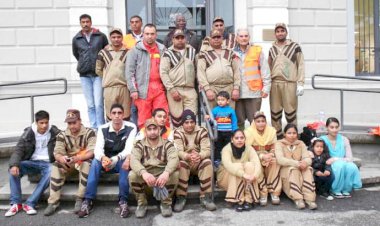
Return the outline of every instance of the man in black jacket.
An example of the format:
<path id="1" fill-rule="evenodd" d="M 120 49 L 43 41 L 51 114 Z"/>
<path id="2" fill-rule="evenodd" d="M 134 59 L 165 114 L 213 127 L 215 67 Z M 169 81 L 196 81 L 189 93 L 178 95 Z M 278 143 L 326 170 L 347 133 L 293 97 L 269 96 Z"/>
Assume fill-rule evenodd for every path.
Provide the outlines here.
<path id="1" fill-rule="evenodd" d="M 55 126 L 49 126 L 49 116 L 48 112 L 40 110 L 35 115 L 35 123 L 25 129 L 17 144 L 15 152 L 11 156 L 9 164 L 9 172 L 11 193 L 10 197 L 11 207 L 5 214 L 5 216 L 9 217 L 14 215 L 22 209 L 28 214 L 31 215 L 36 214 L 35 206 L 42 194 L 49 185 L 50 180 L 51 162 L 55 161 L 53 152 L 56 141 L 56 135 L 61 131 Z M 38 184 L 32 195 L 26 200 L 25 204 L 22 205 L 21 183 L 20 182 L 21 177 L 26 174 L 41 174 L 41 179 Z"/>
<path id="2" fill-rule="evenodd" d="M 80 15 L 80 24 L 82 28 L 74 37 L 72 41 L 72 46 L 73 54 L 78 61 L 77 70 L 80 75 L 81 84 L 87 104 L 90 123 L 92 128 L 96 129 L 104 123 L 104 111 L 103 96 L 102 81 L 101 77 L 97 76 L 95 72 L 96 59 L 99 51 L 109 44 L 106 35 L 98 30 L 92 27 L 91 17 L 86 14 Z"/>

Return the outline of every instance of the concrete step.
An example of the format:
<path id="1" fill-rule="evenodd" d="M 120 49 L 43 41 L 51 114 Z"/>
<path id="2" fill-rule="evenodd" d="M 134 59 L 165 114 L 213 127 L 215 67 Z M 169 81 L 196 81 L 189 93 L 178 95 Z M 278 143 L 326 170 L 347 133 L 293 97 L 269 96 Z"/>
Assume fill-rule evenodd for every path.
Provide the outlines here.
<path id="1" fill-rule="evenodd" d="M 380 184 L 380 163 L 365 163 L 361 166 L 360 170 L 362 181 L 364 187 L 368 187 Z M 118 187 L 116 181 L 106 183 L 100 183 L 98 187 L 97 200 L 106 201 L 118 201 Z M 68 182 L 63 186 L 62 195 L 62 200 L 69 201 L 74 201 L 77 189 L 77 183 L 72 182 Z M 22 186 L 23 200 L 30 196 L 36 187 L 36 183 L 31 183 L 27 177 L 23 177 L 21 181 Z M 10 195 L 10 191 L 9 182 L 0 189 L 0 201 L 5 202 L 9 200 Z M 190 185 L 188 191 L 188 195 L 189 199 L 196 200 L 199 196 L 199 185 Z M 225 196 L 225 192 L 217 188 L 216 187 L 214 195 L 217 198 L 222 198 Z M 47 189 L 43 195 L 42 200 L 46 200 L 48 197 L 49 189 Z M 130 190 L 130 199 L 134 201 L 134 197 L 132 192 Z"/>

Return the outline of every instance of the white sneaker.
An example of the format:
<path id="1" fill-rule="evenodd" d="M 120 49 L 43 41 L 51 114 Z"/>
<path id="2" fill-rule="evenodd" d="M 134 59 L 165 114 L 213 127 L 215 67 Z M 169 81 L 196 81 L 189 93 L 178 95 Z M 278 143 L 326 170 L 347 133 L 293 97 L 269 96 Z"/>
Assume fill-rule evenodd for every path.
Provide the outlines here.
<path id="1" fill-rule="evenodd" d="M 36 208 L 35 210 L 33 207 L 32 207 L 26 204 L 22 204 L 24 205 L 22 207 L 25 212 L 29 215 L 33 215 L 37 214 Z"/>
<path id="2" fill-rule="evenodd" d="M 334 200 L 334 197 L 330 195 L 329 194 L 326 198 L 326 200 L 330 201 Z"/>
<path id="3" fill-rule="evenodd" d="M 267 197 L 262 197 L 259 199 L 260 205 L 261 206 L 266 206 L 267 204 Z"/>
<path id="4" fill-rule="evenodd" d="M 5 217 L 8 217 L 13 216 L 19 212 L 20 210 L 21 212 L 22 206 L 21 204 L 13 204 L 9 210 L 5 213 Z"/>

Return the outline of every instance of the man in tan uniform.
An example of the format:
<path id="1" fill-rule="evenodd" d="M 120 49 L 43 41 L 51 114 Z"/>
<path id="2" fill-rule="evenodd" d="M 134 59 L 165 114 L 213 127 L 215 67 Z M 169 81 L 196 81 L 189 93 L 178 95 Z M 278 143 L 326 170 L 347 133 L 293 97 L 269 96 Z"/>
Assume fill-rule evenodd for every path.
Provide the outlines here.
<path id="1" fill-rule="evenodd" d="M 167 217 L 172 216 L 172 211 L 171 207 L 173 195 L 178 183 L 178 174 L 177 167 L 179 162 L 178 158 L 178 154 L 174 146 L 170 141 L 164 140 L 159 136 L 159 127 L 153 119 L 148 119 L 145 123 L 145 128 L 146 136 L 143 140 L 137 141 L 131 155 L 131 170 L 129 174 L 129 181 L 138 203 L 138 205 L 135 213 L 137 218 L 142 218 L 146 215 L 147 207 L 147 200 L 145 192 L 145 187 L 147 186 L 156 189 L 166 190 L 168 192 L 168 196 L 162 199 L 160 206 L 162 216 Z"/>
<path id="2" fill-rule="evenodd" d="M 65 122 L 68 124 L 68 128 L 57 135 L 56 145 L 54 149 L 54 156 L 57 161 L 52 164 L 50 187 L 50 195 L 48 199 L 48 205 L 44 212 L 45 217 L 53 214 L 58 207 L 61 194 L 61 189 L 65 182 L 66 176 L 75 171 L 79 171 L 79 185 L 77 193 L 77 198 L 74 210 L 75 213 L 79 212 L 87 185 L 87 178 L 89 173 L 91 161 L 94 155 L 94 151 L 96 140 L 96 136 L 93 130 L 82 125 L 79 111 L 75 109 L 68 109 Z"/>
<path id="3" fill-rule="evenodd" d="M 200 204 L 210 211 L 216 210 L 216 206 L 213 202 L 211 198 L 213 174 L 213 168 L 210 156 L 210 141 L 207 130 L 206 128 L 196 125 L 196 115 L 190 110 L 184 110 L 182 117 L 182 126 L 176 129 L 174 133 L 174 141 L 180 160 L 179 179 L 179 183 L 176 191 L 177 201 L 174 207 L 175 212 L 181 212 L 186 204 L 186 200 L 189 176 L 192 174 L 198 175 L 200 182 Z"/>
<path id="4" fill-rule="evenodd" d="M 197 112 L 197 94 L 194 87 L 195 79 L 195 67 L 194 63 L 195 55 L 195 49 L 190 45 L 186 44 L 186 37 L 183 31 L 178 28 L 174 33 L 172 40 L 173 44 L 168 50 L 167 49 L 161 59 L 160 68 L 160 73 L 161 79 L 167 91 L 167 96 L 172 122 L 175 128 L 179 127 L 181 122 L 181 114 L 185 109 L 189 109 L 194 112 Z"/>
<path id="5" fill-rule="evenodd" d="M 216 96 L 221 90 L 228 92 L 231 97 L 230 105 L 233 109 L 235 106 L 235 101 L 239 99 L 240 91 L 239 93 L 240 85 L 240 71 L 239 67 L 240 61 L 233 51 L 226 48 L 222 47 L 222 33 L 217 30 L 212 30 L 210 36 L 210 45 L 204 50 L 199 53 L 197 65 L 197 75 L 200 86 L 205 90 L 211 109 L 216 106 Z"/>
<path id="6" fill-rule="evenodd" d="M 107 114 L 107 121 L 111 120 L 110 114 L 111 106 L 115 103 L 121 104 L 125 110 L 124 113 L 124 120 L 127 121 L 129 120 L 130 114 L 131 103 L 129 91 L 127 86 L 127 82 L 124 75 L 125 73 L 125 63 L 128 50 L 123 46 L 123 35 L 121 29 L 115 28 L 110 31 L 110 38 L 111 44 L 106 47 L 98 53 L 98 57 L 96 63 L 96 74 L 103 78 L 102 80 L 105 111 Z"/>
<path id="7" fill-rule="evenodd" d="M 222 45 L 223 47 L 228 49 L 232 49 L 235 47 L 236 43 L 236 37 L 234 33 L 228 33 L 225 29 L 224 20 L 222 17 L 218 16 L 214 18 L 212 26 L 212 30 L 217 30 L 222 34 L 223 40 Z M 210 47 L 211 38 L 209 35 L 202 40 L 200 51 L 206 50 L 209 45 Z"/>
<path id="8" fill-rule="evenodd" d="M 302 96 L 304 92 L 304 58 L 300 47 L 297 43 L 287 39 L 287 29 L 285 23 L 278 23 L 275 27 L 275 33 L 276 39 L 269 51 L 269 55 L 268 62 L 270 67 L 272 83 L 270 94 L 270 102 L 272 125 L 276 129 L 278 138 L 283 137 L 282 128 L 282 113 L 284 109 L 286 121 L 289 123 L 297 124 L 297 118 L 298 96 Z"/>

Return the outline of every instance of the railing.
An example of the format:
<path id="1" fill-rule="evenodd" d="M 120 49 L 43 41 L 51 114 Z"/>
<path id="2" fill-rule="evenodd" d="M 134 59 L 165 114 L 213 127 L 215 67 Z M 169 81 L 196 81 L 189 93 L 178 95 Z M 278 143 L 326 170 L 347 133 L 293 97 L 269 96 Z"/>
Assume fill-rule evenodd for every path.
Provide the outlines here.
<path id="1" fill-rule="evenodd" d="M 338 79 L 342 79 L 366 81 L 373 81 L 380 82 L 380 79 L 375 78 L 363 77 L 357 77 L 341 76 L 327 75 L 317 74 L 312 76 L 312 86 L 314 89 L 325 90 L 329 90 L 340 91 L 340 124 L 342 131 L 344 128 L 344 92 L 347 91 L 355 92 L 372 93 L 380 93 L 380 91 L 364 89 L 357 89 L 343 88 L 323 87 L 319 87 L 315 85 L 315 79 L 318 77 L 331 78 Z"/>
<path id="2" fill-rule="evenodd" d="M 33 94 L 16 96 L 10 97 L 0 98 L 0 100 L 20 99 L 23 98 L 30 98 L 31 114 L 31 121 L 33 124 L 34 120 L 34 98 L 37 97 L 49 96 L 56 95 L 65 94 L 67 91 L 67 80 L 64 78 L 57 78 L 57 79 L 37 80 L 28 81 L 22 82 L 16 82 L 12 83 L 0 84 L 0 87 L 13 86 L 23 85 L 39 83 L 54 82 L 59 81 L 63 81 L 63 91 L 59 92 L 55 92 L 38 94 Z"/>
<path id="3" fill-rule="evenodd" d="M 201 114 L 204 118 L 205 115 L 209 115 L 210 119 L 209 120 L 205 120 L 205 124 L 208 131 L 208 134 L 211 142 L 210 143 L 211 147 L 210 148 L 211 154 L 210 159 L 211 157 L 212 164 L 214 164 L 214 152 L 215 146 L 214 148 L 214 143 L 217 139 L 218 134 L 217 127 L 217 123 L 213 116 L 212 111 L 212 109 L 210 108 L 206 94 L 204 90 L 201 90 L 200 93 L 199 98 Z M 212 183 L 212 199 L 214 199 L 215 181 L 213 178 Z"/>

